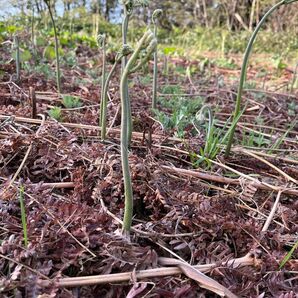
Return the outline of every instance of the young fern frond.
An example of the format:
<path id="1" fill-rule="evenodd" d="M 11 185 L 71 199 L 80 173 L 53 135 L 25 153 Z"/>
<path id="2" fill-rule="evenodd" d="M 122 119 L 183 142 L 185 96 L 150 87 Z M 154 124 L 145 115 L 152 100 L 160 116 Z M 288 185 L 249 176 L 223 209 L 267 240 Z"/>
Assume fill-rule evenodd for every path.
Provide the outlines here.
<path id="1" fill-rule="evenodd" d="M 103 94 L 101 104 L 101 114 L 100 112 L 101 118 L 101 139 L 104 141 L 106 138 L 106 125 L 107 119 L 106 121 L 107 115 L 107 96 L 109 84 L 112 77 L 116 69 L 117 64 L 120 62 L 123 57 L 127 56 L 133 52 L 133 49 L 128 45 L 124 45 L 117 54 L 113 65 L 105 81 L 102 93 Z"/>
<path id="2" fill-rule="evenodd" d="M 54 32 L 55 43 L 55 47 L 56 65 L 56 74 L 57 88 L 59 93 L 61 93 L 62 92 L 61 83 L 60 64 L 59 59 L 59 48 L 57 31 L 55 22 L 52 11 L 51 7 L 50 0 L 44 0 L 45 3 L 48 9 L 50 16 Z"/>
<path id="3" fill-rule="evenodd" d="M 106 77 L 106 35 L 104 34 L 99 34 L 97 37 L 97 43 L 99 48 L 102 49 L 102 71 L 101 90 L 101 95 L 100 106 L 99 123 L 101 126 L 102 122 L 103 105 L 104 99 L 104 88 Z"/>
<path id="4" fill-rule="evenodd" d="M 127 44 L 127 35 L 128 29 L 129 19 L 133 12 L 133 9 L 137 7 L 146 7 L 150 4 L 148 0 L 122 0 L 123 7 L 123 11 L 122 32 L 122 43 L 123 45 Z M 128 124 L 127 128 L 128 130 L 129 140 L 131 140 L 132 130 L 132 118 L 130 118 Z M 123 74 L 125 66 L 126 66 L 127 60 L 126 56 L 122 58 L 122 74 Z M 127 102 L 127 109 L 129 112 L 130 115 L 131 113 L 131 107 L 129 99 Z M 128 81 L 125 87 L 126 96 L 127 98 L 129 97 L 128 90 Z"/>
<path id="5" fill-rule="evenodd" d="M 157 47 L 156 50 L 154 52 L 154 59 L 153 78 L 153 93 L 152 104 L 152 108 L 155 109 L 157 104 L 157 83 L 158 67 L 157 63 L 158 65 Z M 161 17 L 162 13 L 162 11 L 161 9 L 157 9 L 153 12 L 152 17 L 152 22 L 154 26 L 154 36 L 157 40 L 157 20 Z"/>
<path id="6" fill-rule="evenodd" d="M 282 0 L 276 4 L 266 13 L 258 24 L 253 33 L 249 41 L 246 49 L 245 52 L 242 64 L 240 79 L 237 95 L 235 108 L 233 118 L 234 122 L 236 118 L 240 119 L 239 118 L 241 103 L 242 96 L 244 84 L 245 83 L 248 64 L 249 57 L 253 47 L 254 42 L 262 26 L 270 15 L 276 10 L 282 6 L 282 5 L 289 4 L 295 2 L 297 2 L 298 0 Z M 227 157 L 229 156 L 233 141 L 235 131 L 237 122 L 236 122 L 231 131 L 229 137 L 226 148 L 225 155 Z"/>
<path id="7" fill-rule="evenodd" d="M 127 87 L 128 77 L 132 70 L 137 69 L 136 66 L 141 67 L 146 61 L 144 58 L 140 59 L 141 50 L 149 48 L 145 57 L 149 58 L 148 52 L 152 53 L 154 49 L 152 40 L 155 40 L 155 44 L 156 46 L 156 41 L 154 38 L 153 33 L 148 29 L 138 43 L 136 48 L 132 54 L 125 67 L 121 79 L 120 87 L 121 99 L 121 105 L 122 109 L 121 116 L 121 159 L 123 176 L 124 180 L 125 202 L 125 206 L 123 224 L 123 235 L 129 238 L 130 231 L 132 222 L 133 210 L 133 194 L 130 173 L 128 155 L 128 147 L 130 142 L 129 135 L 128 124 L 131 118 L 130 110 L 128 109 L 129 105 L 129 99 L 127 96 Z"/>
<path id="8" fill-rule="evenodd" d="M 16 68 L 16 81 L 19 82 L 20 80 L 20 52 L 19 43 L 19 39 L 17 35 L 15 35 L 14 38 L 13 46 L 15 50 L 15 54 Z"/>

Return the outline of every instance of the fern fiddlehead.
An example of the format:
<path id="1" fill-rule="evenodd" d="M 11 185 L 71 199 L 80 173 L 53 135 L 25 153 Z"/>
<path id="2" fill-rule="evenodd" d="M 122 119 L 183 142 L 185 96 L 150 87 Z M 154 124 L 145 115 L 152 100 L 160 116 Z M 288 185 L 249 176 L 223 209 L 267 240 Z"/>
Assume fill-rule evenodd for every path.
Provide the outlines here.
<path id="1" fill-rule="evenodd" d="M 157 62 L 158 64 L 157 47 L 156 50 L 154 52 L 154 60 L 153 79 L 153 93 L 152 104 L 152 108 L 155 109 L 157 104 L 157 83 L 158 67 Z M 154 36 L 157 40 L 157 20 L 161 17 L 162 13 L 162 11 L 161 9 L 157 9 L 153 12 L 152 17 L 152 22 L 154 26 Z"/>
<path id="2" fill-rule="evenodd" d="M 235 108 L 233 118 L 233 126 L 229 135 L 228 139 L 225 153 L 225 157 L 229 156 L 233 141 L 235 130 L 240 117 L 240 112 L 242 95 L 247 72 L 248 62 L 253 46 L 255 40 L 262 26 L 270 15 L 276 10 L 282 6 L 286 4 L 290 4 L 298 1 L 298 0 L 282 0 L 276 4 L 266 13 L 258 24 L 253 33 L 248 43 L 244 54 L 241 71 L 240 78 L 237 95 Z"/>
<path id="3" fill-rule="evenodd" d="M 106 132 L 107 112 L 107 96 L 109 84 L 112 77 L 116 69 L 117 64 L 121 61 L 122 58 L 127 56 L 133 52 L 133 49 L 128 45 L 123 45 L 122 47 L 116 55 L 114 64 L 113 65 L 104 83 L 104 85 L 102 93 L 103 95 L 101 105 L 101 114 L 100 112 L 101 118 L 101 139 L 104 140 L 106 139 Z"/>

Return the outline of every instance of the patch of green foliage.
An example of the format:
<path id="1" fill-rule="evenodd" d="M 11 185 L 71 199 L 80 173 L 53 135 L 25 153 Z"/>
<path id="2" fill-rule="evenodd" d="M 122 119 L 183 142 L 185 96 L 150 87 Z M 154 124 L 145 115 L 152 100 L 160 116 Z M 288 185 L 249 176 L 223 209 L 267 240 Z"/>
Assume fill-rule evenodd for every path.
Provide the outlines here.
<path id="1" fill-rule="evenodd" d="M 48 112 L 49 116 L 58 121 L 62 121 L 62 111 L 60 107 L 52 107 Z"/>
<path id="2" fill-rule="evenodd" d="M 64 106 L 64 107 L 68 109 L 80 107 L 82 106 L 82 102 L 81 102 L 79 97 L 74 96 L 70 95 L 63 95 L 62 99 L 62 103 Z"/>
<path id="3" fill-rule="evenodd" d="M 192 121 L 193 121 L 198 110 L 203 106 L 203 100 L 200 96 L 194 99 L 188 99 L 175 95 L 168 99 L 159 99 L 159 102 L 162 107 L 168 111 L 154 109 L 154 114 L 156 118 L 163 126 L 164 130 L 175 130 L 175 135 L 182 138 L 184 137 L 186 128 L 191 126 Z M 176 86 L 166 86 L 162 91 L 168 94 L 174 94 L 180 89 Z"/>

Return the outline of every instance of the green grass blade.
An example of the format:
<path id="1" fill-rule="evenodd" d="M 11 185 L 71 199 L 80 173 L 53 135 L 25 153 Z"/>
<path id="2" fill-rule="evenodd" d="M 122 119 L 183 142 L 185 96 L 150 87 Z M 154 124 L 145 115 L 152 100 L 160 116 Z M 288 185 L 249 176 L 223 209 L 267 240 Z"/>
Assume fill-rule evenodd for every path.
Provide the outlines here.
<path id="1" fill-rule="evenodd" d="M 294 245 L 291 249 L 283 259 L 280 264 L 279 269 L 283 268 L 288 261 L 289 261 L 292 256 L 294 252 L 298 247 L 298 238 L 296 242 Z"/>

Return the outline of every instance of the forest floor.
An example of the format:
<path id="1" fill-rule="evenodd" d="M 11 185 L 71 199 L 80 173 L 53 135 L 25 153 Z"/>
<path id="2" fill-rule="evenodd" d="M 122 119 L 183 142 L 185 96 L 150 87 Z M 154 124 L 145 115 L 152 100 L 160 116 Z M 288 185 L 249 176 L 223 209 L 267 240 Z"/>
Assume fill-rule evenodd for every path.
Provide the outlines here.
<path id="1" fill-rule="evenodd" d="M 247 105 L 236 130 L 236 143 L 229 158 L 225 158 L 221 146 L 216 158 L 209 163 L 199 162 L 200 148 L 204 147 L 206 139 L 205 127 L 195 123 L 197 110 L 205 103 L 212 108 L 218 132 L 233 111 L 240 69 L 238 60 L 233 68 L 179 58 L 170 58 L 168 74 L 159 73 L 159 112 L 151 112 L 151 68 L 132 77 L 129 85 L 134 125 L 133 138 L 129 157 L 134 197 L 134 217 L 130 243 L 120 235 L 124 204 L 120 152 L 120 117 L 119 72 L 110 84 L 108 114 L 109 137 L 105 143 L 100 141 L 98 124 L 100 80 L 94 81 L 87 70 L 101 67 L 99 57 L 95 65 L 88 64 L 89 59 L 99 54 L 83 47 L 77 50 L 78 64 L 74 67 L 63 67 L 63 92 L 80 98 L 81 106 L 66 109 L 56 91 L 54 79 L 48 79 L 41 73 L 22 71 L 20 84 L 14 81 L 15 66 L 12 62 L 1 66 L 0 103 L 0 297 L 217 297 L 203 281 L 190 273 L 174 261 L 179 258 L 191 265 L 209 265 L 199 269 L 224 287 L 239 297 L 298 297 L 298 255 L 296 251 L 280 270 L 280 264 L 293 246 L 298 242 L 298 126 L 297 122 L 298 90 L 290 87 L 295 67 L 278 70 L 257 64 L 250 66 L 244 100 Z M 29 245 L 25 247 L 21 216 L 20 199 L 23 190 Z M 29 87 L 35 88 L 38 116 L 33 119 Z M 56 106 L 61 108 L 58 121 L 48 116 L 48 111 Z M 87 279 L 69 279 L 88 275 Z M 108 275 L 103 279 L 93 275 Z"/>

